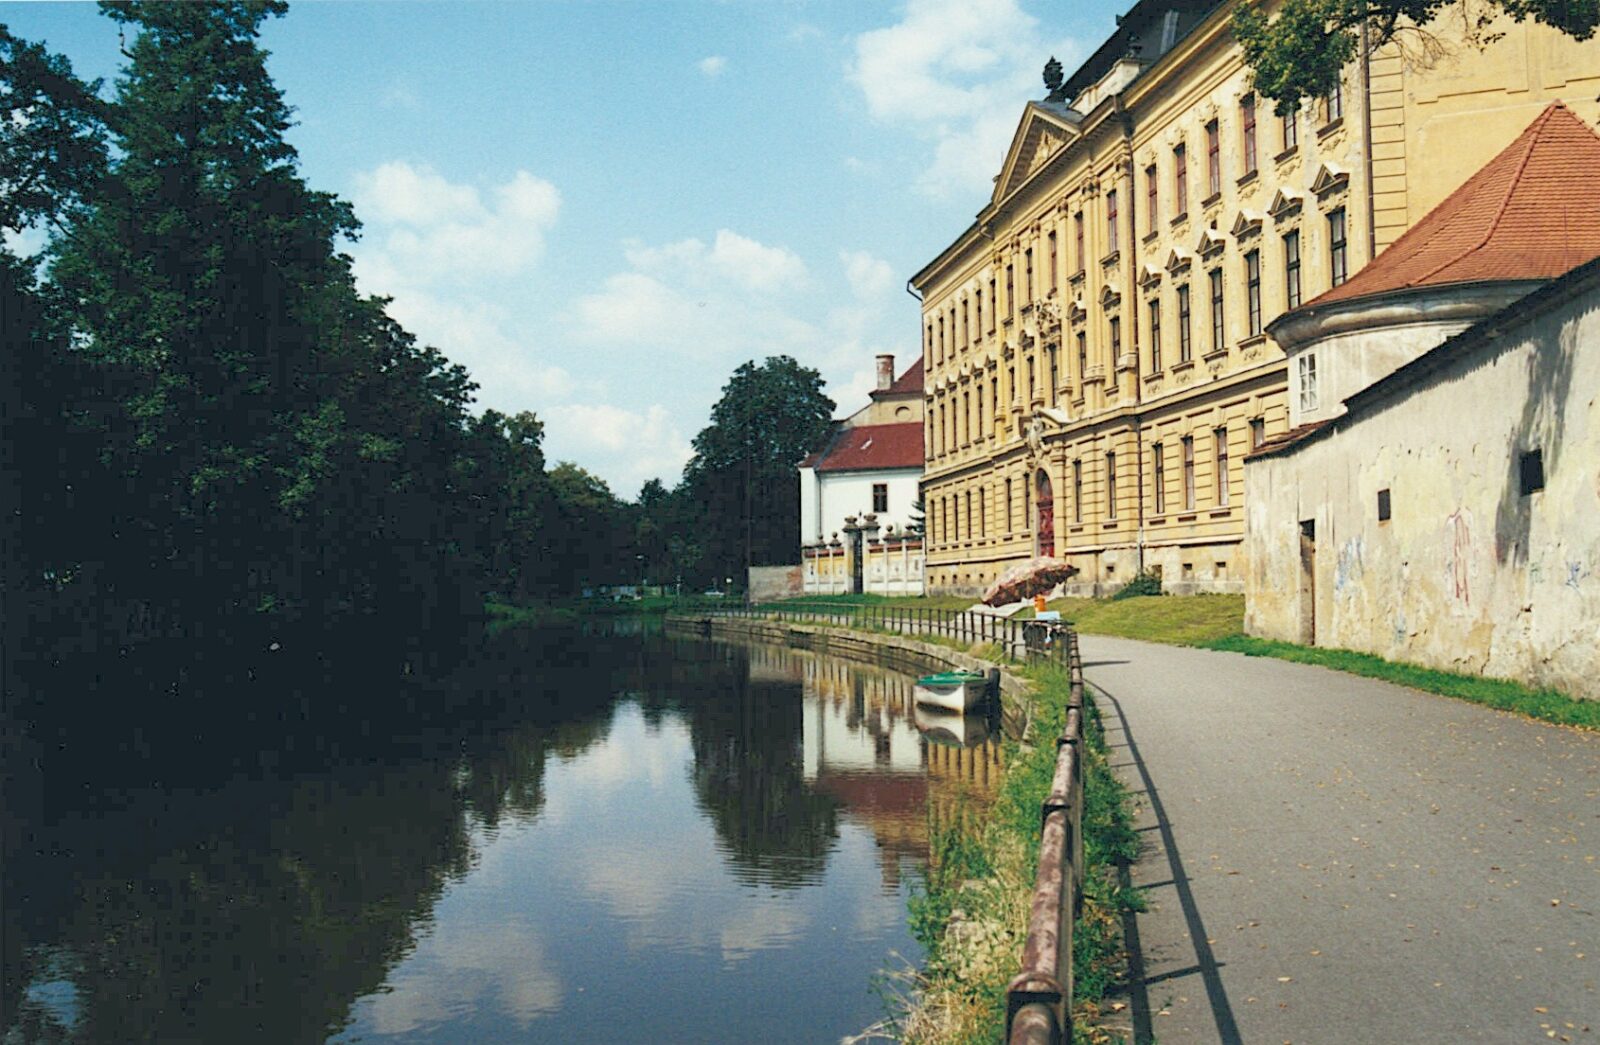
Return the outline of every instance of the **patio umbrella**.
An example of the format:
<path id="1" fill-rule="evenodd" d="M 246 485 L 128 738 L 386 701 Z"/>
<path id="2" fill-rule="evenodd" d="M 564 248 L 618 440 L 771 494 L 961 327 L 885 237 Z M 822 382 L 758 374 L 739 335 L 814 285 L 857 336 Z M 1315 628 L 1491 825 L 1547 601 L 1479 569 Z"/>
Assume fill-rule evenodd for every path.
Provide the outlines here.
<path id="1" fill-rule="evenodd" d="M 1078 568 L 1056 557 L 1037 557 L 1009 569 L 984 592 L 983 601 L 986 605 L 997 606 L 1024 600 L 1038 594 L 1046 593 L 1079 572 Z"/>

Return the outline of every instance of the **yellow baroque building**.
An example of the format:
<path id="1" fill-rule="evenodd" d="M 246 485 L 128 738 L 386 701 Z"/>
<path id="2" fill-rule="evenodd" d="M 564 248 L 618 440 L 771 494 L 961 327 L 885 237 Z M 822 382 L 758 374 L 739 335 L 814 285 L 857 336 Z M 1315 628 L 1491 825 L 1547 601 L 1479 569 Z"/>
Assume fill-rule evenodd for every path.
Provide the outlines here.
<path id="1" fill-rule="evenodd" d="M 1345 69 L 1341 90 L 1283 117 L 1256 95 L 1229 26 L 1235 0 L 1140 0 L 1093 56 L 1043 101 L 1027 103 L 989 200 L 972 225 L 910 281 L 923 300 L 925 474 L 929 591 L 975 593 L 1008 567 L 1035 554 L 1057 554 L 1080 568 L 1075 592 L 1103 595 L 1143 570 L 1159 574 L 1169 592 L 1243 590 L 1243 458 L 1289 428 L 1285 354 L 1264 330 L 1274 318 L 1348 278 L 1508 144 L 1550 100 L 1561 99 L 1591 125 L 1600 114 L 1600 37 L 1581 43 L 1533 22 L 1496 24 L 1486 47 L 1449 35 L 1463 17 L 1447 10 L 1434 27 L 1439 44 L 1426 58 L 1392 45 Z"/>

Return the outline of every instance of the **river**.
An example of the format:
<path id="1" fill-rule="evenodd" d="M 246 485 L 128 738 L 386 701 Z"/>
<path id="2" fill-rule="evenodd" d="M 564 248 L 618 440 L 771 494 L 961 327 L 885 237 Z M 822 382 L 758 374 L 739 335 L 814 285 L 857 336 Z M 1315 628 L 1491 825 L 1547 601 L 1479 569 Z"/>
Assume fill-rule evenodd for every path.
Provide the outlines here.
<path id="1" fill-rule="evenodd" d="M 228 763 L 250 767 L 183 782 L 82 765 L 55 774 L 46 750 L 31 802 L 9 801 L 2 1041 L 406 1042 L 833 1042 L 883 1019 L 882 975 L 921 960 L 907 925 L 908 891 L 927 858 L 930 827 L 982 812 L 1001 779 L 999 744 L 983 719 L 928 720 L 912 705 L 910 677 L 786 648 L 673 638 L 645 626 L 502 635 L 450 683 L 461 698 L 449 715 L 360 721 L 346 742 L 271 734 L 273 751 Z"/>

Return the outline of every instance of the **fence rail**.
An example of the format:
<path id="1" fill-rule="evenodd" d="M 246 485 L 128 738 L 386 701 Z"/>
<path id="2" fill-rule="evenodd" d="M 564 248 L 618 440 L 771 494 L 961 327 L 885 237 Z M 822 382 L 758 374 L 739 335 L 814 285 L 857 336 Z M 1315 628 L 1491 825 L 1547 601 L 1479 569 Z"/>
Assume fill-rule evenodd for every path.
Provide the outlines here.
<path id="1" fill-rule="evenodd" d="M 1056 739 L 1057 757 L 1050 790 L 1042 804 L 1039 858 L 1020 970 L 1006 988 L 1007 1045 L 1060 1045 L 1071 1040 L 1072 934 L 1081 896 L 1084 867 L 1082 832 L 1083 790 L 1082 724 L 1084 683 L 1077 634 L 1068 622 L 1017 620 L 972 611 L 869 605 L 810 604 L 793 600 L 771 605 L 718 607 L 709 615 L 770 620 L 806 621 L 995 644 L 1016 660 L 1052 660 L 1069 670 L 1069 701 L 1062 732 Z"/>

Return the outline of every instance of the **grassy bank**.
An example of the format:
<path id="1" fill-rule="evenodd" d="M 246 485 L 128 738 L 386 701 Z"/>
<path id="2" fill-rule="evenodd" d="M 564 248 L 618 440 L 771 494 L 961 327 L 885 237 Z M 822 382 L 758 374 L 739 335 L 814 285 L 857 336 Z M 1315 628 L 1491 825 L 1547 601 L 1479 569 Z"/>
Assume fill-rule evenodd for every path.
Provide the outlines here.
<path id="1" fill-rule="evenodd" d="M 1016 970 L 1024 940 L 1039 844 L 1040 805 L 1049 789 L 1057 751 L 1051 740 L 1061 732 L 1069 690 L 1068 675 L 1057 666 L 1020 669 L 1034 680 L 1037 695 L 1028 744 L 1008 744 L 1006 777 L 991 815 L 976 829 L 948 831 L 935 838 L 926 887 L 912 902 L 912 927 L 928 953 L 914 1004 L 896 1028 L 905 1041 L 920 1043 L 991 1043 L 1000 1039 L 1004 1024 L 1004 987 Z M 1136 894 L 1117 886 L 1116 861 L 1133 859 L 1138 851 L 1127 792 L 1109 769 L 1099 716 L 1091 705 L 1085 708 L 1085 798 L 1083 830 L 1087 864 L 1084 899 L 1074 937 L 1076 1024 L 1092 1024 L 1098 1002 L 1116 981 L 1123 963 L 1119 925 L 1122 913 L 1139 902 Z M 1093 1032 L 1079 1031 L 1074 1040 L 1094 1041 Z"/>
<path id="2" fill-rule="evenodd" d="M 535 626 L 570 623 L 585 617 L 614 616 L 663 615 L 669 613 L 741 605 L 737 598 L 715 598 L 698 595 L 678 597 L 667 595 L 615 601 L 603 598 L 558 600 L 526 604 L 516 604 L 492 600 L 485 606 L 491 620 L 498 624 Z"/>
<path id="3" fill-rule="evenodd" d="M 1514 681 L 1438 670 L 1348 650 L 1306 646 L 1249 637 L 1243 634 L 1244 597 L 1240 595 L 1196 595 L 1188 596 L 1141 596 L 1122 599 L 1059 598 L 1048 603 L 1083 634 L 1095 634 L 1265 656 L 1322 666 L 1464 700 L 1562 725 L 1600 730 L 1600 701 L 1583 701 L 1555 690 L 1530 687 Z M 949 597 L 902 599 L 858 597 L 832 597 L 812 601 L 959 608 L 971 605 L 971 600 Z M 1018 617 L 1033 617 L 1032 608 L 1027 608 Z"/>

